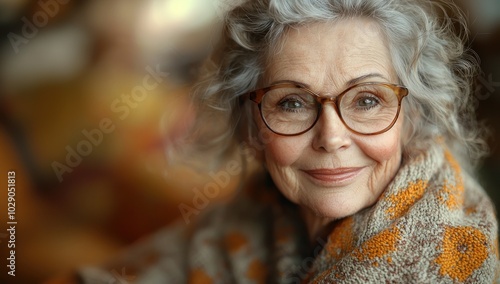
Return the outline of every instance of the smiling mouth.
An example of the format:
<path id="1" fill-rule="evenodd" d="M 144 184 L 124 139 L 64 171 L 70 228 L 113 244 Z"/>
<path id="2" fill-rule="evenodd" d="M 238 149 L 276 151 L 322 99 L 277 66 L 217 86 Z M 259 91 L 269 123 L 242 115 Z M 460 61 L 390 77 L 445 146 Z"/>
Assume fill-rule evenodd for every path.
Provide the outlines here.
<path id="1" fill-rule="evenodd" d="M 353 180 L 362 171 L 364 167 L 351 167 L 347 168 L 324 169 L 304 170 L 302 171 L 312 178 L 322 183 L 333 184 L 338 184 L 347 183 Z"/>

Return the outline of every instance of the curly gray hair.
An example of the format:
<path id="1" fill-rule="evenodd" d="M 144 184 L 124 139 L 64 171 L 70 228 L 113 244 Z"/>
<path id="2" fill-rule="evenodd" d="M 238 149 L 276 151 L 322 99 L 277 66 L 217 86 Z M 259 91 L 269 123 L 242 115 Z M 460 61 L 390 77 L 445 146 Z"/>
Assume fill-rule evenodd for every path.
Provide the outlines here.
<path id="1" fill-rule="evenodd" d="M 408 155 L 434 141 L 437 136 L 443 138 L 462 165 L 471 169 L 486 150 L 481 128 L 476 121 L 472 99 L 471 84 L 477 70 L 477 59 L 464 46 L 467 36 L 466 22 L 460 10 L 449 1 L 411 0 L 250 0 L 235 8 L 226 15 L 222 39 L 223 43 L 218 55 L 212 58 L 203 78 L 193 92 L 193 98 L 198 108 L 198 125 L 194 134 L 208 147 L 214 146 L 221 150 L 220 154 L 226 153 L 236 145 L 256 133 L 248 105 L 241 105 L 238 99 L 241 95 L 258 87 L 269 56 L 279 48 L 279 42 L 290 28 L 314 22 L 331 21 L 355 17 L 372 18 L 379 25 L 367 26 L 366 33 L 383 32 L 387 40 L 395 71 L 401 83 L 409 89 L 410 94 L 404 101 L 405 114 L 404 137 L 404 155 Z M 207 121 L 214 121 L 215 117 L 221 119 L 222 126 L 218 132 L 210 128 L 211 137 L 207 138 L 201 129 L 207 128 Z"/>

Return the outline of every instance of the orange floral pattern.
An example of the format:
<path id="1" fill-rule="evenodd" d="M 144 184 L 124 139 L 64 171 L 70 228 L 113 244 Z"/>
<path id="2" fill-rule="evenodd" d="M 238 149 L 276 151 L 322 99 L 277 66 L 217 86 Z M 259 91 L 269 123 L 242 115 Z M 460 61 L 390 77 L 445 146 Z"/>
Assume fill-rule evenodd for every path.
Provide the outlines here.
<path id="1" fill-rule="evenodd" d="M 368 221 L 365 225 L 356 227 L 372 229 L 377 228 L 372 222 L 379 224 L 389 224 L 389 228 L 383 230 L 357 245 L 348 239 L 365 234 L 363 230 L 356 232 L 351 222 L 341 221 L 330 234 L 327 249 L 327 257 L 330 257 L 332 265 L 328 268 L 317 272 L 311 278 L 314 283 L 323 283 L 342 282 L 343 276 L 370 282 L 392 282 L 395 278 L 386 278 L 389 274 L 377 274 L 381 271 L 391 270 L 399 266 L 401 272 L 414 269 L 411 266 L 415 259 L 427 258 L 433 263 L 422 267 L 422 271 L 430 271 L 437 268 L 438 275 L 423 279 L 417 280 L 422 275 L 420 271 L 414 272 L 417 278 L 404 278 L 417 282 L 438 282 L 445 277 L 456 282 L 470 281 L 483 283 L 491 282 L 500 269 L 498 265 L 497 244 L 490 232 L 496 233 L 496 229 L 487 231 L 467 225 L 461 226 L 444 225 L 450 220 L 457 222 L 457 218 L 476 219 L 475 223 L 467 220 L 467 224 L 484 224 L 484 214 L 488 211 L 489 226 L 495 226 L 494 214 L 477 203 L 469 202 L 465 208 L 465 195 L 464 182 L 460 166 L 448 150 L 443 151 L 444 162 L 439 170 L 439 177 L 434 176 L 432 180 L 420 179 L 411 179 L 403 189 L 397 188 L 388 191 L 373 212 L 367 211 Z M 438 244 L 439 250 L 433 255 L 431 250 L 422 251 L 429 243 Z M 425 158 L 419 161 L 421 167 L 418 172 L 423 172 L 430 168 Z M 416 203 L 425 196 L 429 191 L 428 200 L 422 203 Z M 367 272 L 356 278 L 360 270 L 355 267 Z M 432 208 L 433 204 L 442 204 L 440 208 Z M 381 208 L 385 214 L 374 214 Z M 456 209 L 462 210 L 465 214 L 457 214 Z M 376 219 L 383 215 L 386 220 Z M 370 278 L 371 275 L 378 275 L 378 278 Z M 477 194 L 485 194 L 475 189 Z M 408 215 L 408 219 L 400 218 Z M 353 221 L 353 217 L 345 220 Z M 358 216 L 357 220 L 364 220 Z M 352 253 L 345 253 L 346 249 Z M 416 219 L 420 222 L 413 223 Z M 478 274 L 473 273 L 480 270 Z"/>
<path id="2" fill-rule="evenodd" d="M 248 241 L 246 237 L 242 233 L 236 232 L 232 232 L 228 234 L 227 234 L 225 238 L 225 243 L 227 250 L 231 253 L 235 253 L 239 251 L 239 250 L 247 245 Z"/>
<path id="3" fill-rule="evenodd" d="M 399 282 L 420 283 L 493 283 L 500 270 L 498 258 L 498 227 L 492 204 L 483 190 L 474 182 L 468 182 L 469 176 L 462 174 L 459 164 L 439 143 L 420 155 L 406 159 L 392 182 L 375 204 L 352 215 L 336 221 L 330 231 L 314 240 L 307 239 L 307 234 L 295 211 L 301 208 L 283 198 L 275 187 L 258 187 L 256 191 L 269 191 L 266 197 L 255 193 L 251 196 L 239 195 L 233 203 L 223 204 L 226 215 L 218 214 L 205 216 L 202 226 L 180 233 L 176 238 L 183 247 L 178 247 L 176 242 L 161 242 L 160 253 L 153 263 L 144 261 L 144 266 L 163 265 L 157 270 L 169 276 L 182 274 L 182 278 L 162 283 L 226 283 L 234 281 L 249 283 L 265 283 L 270 280 L 281 283 L 389 283 Z M 184 252 L 206 256 L 202 259 L 185 257 Z M 122 264 L 122 267 L 144 267 L 139 264 Z M 136 276 L 144 279 L 150 274 L 137 272 Z M 273 200 L 267 197 L 274 195 L 279 197 Z M 165 263 L 177 264 L 169 268 Z"/>
<path id="4" fill-rule="evenodd" d="M 352 232 L 353 220 L 352 216 L 341 220 L 337 223 L 332 231 L 329 236 L 329 240 L 326 248 L 330 256 L 334 258 L 339 258 L 343 256 L 347 252 L 351 251 L 353 247 L 354 236 Z"/>
<path id="5" fill-rule="evenodd" d="M 443 238 L 442 248 L 442 252 L 436 260 L 436 263 L 440 265 L 439 273 L 442 275 L 447 275 L 455 280 L 464 281 L 478 268 L 481 266 L 488 256 L 487 241 L 486 237 L 480 230 L 470 227 L 446 227 Z"/>
<path id="6" fill-rule="evenodd" d="M 396 226 L 391 228 L 387 229 L 374 236 L 367 241 L 361 245 L 361 247 L 354 252 L 354 256 L 360 261 L 367 260 L 373 260 L 377 258 L 381 258 L 395 251 L 397 243 L 400 238 L 400 231 Z M 378 261 L 373 264 L 378 266 Z"/>
<path id="7" fill-rule="evenodd" d="M 387 200 L 392 204 L 386 209 L 386 212 L 389 216 L 390 219 L 395 219 L 400 217 L 406 213 L 412 205 L 424 195 L 425 189 L 427 185 L 427 181 L 419 180 L 416 182 L 410 182 L 407 188 L 395 194 L 387 196 Z"/>

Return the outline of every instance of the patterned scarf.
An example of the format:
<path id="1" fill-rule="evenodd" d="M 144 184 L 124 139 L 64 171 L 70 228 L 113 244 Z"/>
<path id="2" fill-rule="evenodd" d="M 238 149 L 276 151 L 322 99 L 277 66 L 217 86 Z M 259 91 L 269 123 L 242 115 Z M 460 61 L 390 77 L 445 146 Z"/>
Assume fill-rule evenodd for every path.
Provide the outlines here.
<path id="1" fill-rule="evenodd" d="M 118 283 L 364 283 L 494 283 L 499 277 L 497 226 L 494 207 L 482 188 L 463 172 L 457 162 L 447 150 L 437 144 L 420 155 L 405 161 L 394 179 L 379 199 L 376 204 L 354 215 L 335 222 L 327 237 L 317 239 L 312 245 L 307 236 L 305 226 L 300 220 L 297 207 L 286 200 L 272 187 L 261 187 L 242 194 L 229 204 L 209 210 L 188 229 L 183 226 L 161 232 L 133 249 L 115 263 L 105 269 L 88 268 L 81 271 L 80 276 L 88 281 L 83 283 L 109 283 L 118 276 L 109 272 L 125 268 L 132 274 L 131 281 Z"/>

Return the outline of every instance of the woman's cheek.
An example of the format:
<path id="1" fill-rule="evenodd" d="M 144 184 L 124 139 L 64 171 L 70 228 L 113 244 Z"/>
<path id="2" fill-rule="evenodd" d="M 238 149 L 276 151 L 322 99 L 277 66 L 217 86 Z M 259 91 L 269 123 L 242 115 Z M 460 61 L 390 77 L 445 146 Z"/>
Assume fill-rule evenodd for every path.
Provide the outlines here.
<path id="1" fill-rule="evenodd" d="M 394 163 L 398 163 L 401 157 L 401 151 L 402 147 L 401 134 L 402 121 L 400 119 L 390 130 L 382 134 L 371 136 L 358 137 L 356 143 L 363 153 L 378 164 L 387 162 Z"/>
<path id="2" fill-rule="evenodd" d="M 286 167 L 291 166 L 294 162 L 298 160 L 300 156 L 303 151 L 303 148 L 300 142 L 301 141 L 297 141 L 291 137 L 274 137 L 273 141 L 266 145 L 265 146 L 265 157 L 267 163 L 273 163 L 280 167 Z"/>
<path id="3" fill-rule="evenodd" d="M 390 160 L 395 158 L 399 151 L 399 139 L 374 139 L 371 141 L 365 141 L 361 143 L 358 143 L 363 153 L 369 157 L 369 158 L 377 163 L 383 163 Z"/>
<path id="4" fill-rule="evenodd" d="M 368 184 L 367 185 L 369 190 L 373 195 L 373 202 L 377 199 L 393 178 L 399 168 L 401 160 L 401 140 L 398 134 L 398 131 L 394 131 L 397 133 L 385 133 L 390 135 L 383 135 L 374 139 L 369 139 L 370 141 L 358 144 L 364 153 L 366 155 L 374 162 L 374 166 L 368 180 Z"/>
<path id="5" fill-rule="evenodd" d="M 265 154 L 266 163 L 266 167 L 272 178 L 276 186 L 287 199 L 295 203 L 300 202 L 300 188 L 301 188 L 299 179 L 297 175 L 297 171 L 293 168 L 292 164 L 297 159 L 293 155 L 293 150 L 274 144 L 268 147 Z"/>

